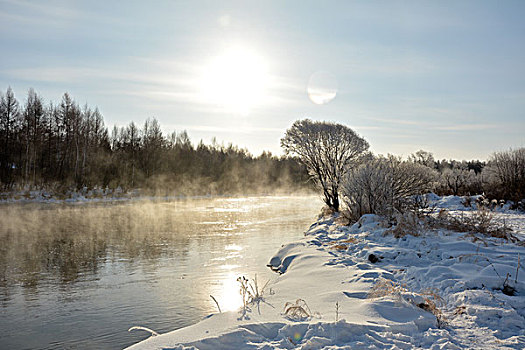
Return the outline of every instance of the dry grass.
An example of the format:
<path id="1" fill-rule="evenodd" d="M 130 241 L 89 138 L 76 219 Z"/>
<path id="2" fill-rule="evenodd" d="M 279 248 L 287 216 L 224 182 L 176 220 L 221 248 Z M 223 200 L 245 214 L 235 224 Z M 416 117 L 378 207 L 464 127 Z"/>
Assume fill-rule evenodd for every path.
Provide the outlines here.
<path id="1" fill-rule="evenodd" d="M 480 241 L 484 242 L 481 236 L 499 238 L 514 242 L 520 244 L 524 244 L 516 236 L 512 234 L 512 229 L 507 226 L 505 222 L 499 223 L 494 217 L 494 213 L 486 207 L 480 206 L 478 210 L 471 211 L 467 213 L 461 212 L 457 215 L 451 215 L 447 209 L 441 209 L 436 215 L 434 208 L 430 210 L 409 211 L 403 214 L 396 216 L 394 221 L 396 224 L 389 229 L 385 231 L 385 235 L 391 234 L 398 239 L 407 235 L 419 236 L 421 231 L 425 229 L 431 229 L 444 228 L 452 231 L 469 233 L 475 241 Z"/>
<path id="2" fill-rule="evenodd" d="M 338 241 L 341 243 L 350 243 L 355 244 L 359 242 L 359 240 L 353 237 L 352 237 L 348 238 L 349 239 Z"/>
<path id="3" fill-rule="evenodd" d="M 269 282 L 269 279 L 262 288 L 259 288 L 257 277 L 257 275 L 255 275 L 254 279 L 251 281 L 247 278 L 243 276 L 237 278 L 237 280 L 240 284 L 240 288 L 239 292 L 242 298 L 244 310 L 247 308 L 248 304 L 256 302 L 263 300 L 265 289 Z"/>
<path id="4" fill-rule="evenodd" d="M 467 309 L 465 305 L 460 305 L 455 308 L 453 315 L 456 316 L 462 315 L 467 313 Z"/>
<path id="5" fill-rule="evenodd" d="M 334 221 L 335 224 L 341 226 L 350 226 L 353 222 L 349 219 L 348 214 L 345 213 L 347 212 L 341 211 L 341 215 L 338 216 Z"/>
<path id="6" fill-rule="evenodd" d="M 397 238 L 403 237 L 407 235 L 420 236 L 420 228 L 421 224 L 420 219 L 415 213 L 411 212 L 406 212 L 405 214 L 399 215 L 396 219 L 397 224 L 390 229 L 385 231 L 385 235 L 390 234 Z"/>
<path id="7" fill-rule="evenodd" d="M 429 225 L 433 228 L 446 228 L 446 229 L 458 232 L 467 232 L 472 235 L 481 234 L 485 236 L 505 239 L 509 241 L 516 242 L 520 241 L 511 233 L 512 229 L 508 227 L 504 222 L 503 226 L 494 220 L 494 213 L 483 207 L 475 211 L 472 211 L 471 214 L 466 214 L 462 212 L 460 215 L 451 215 L 447 210 L 443 209 L 439 212 L 437 216 L 429 219 Z M 483 240 L 478 237 L 473 236 L 475 240 Z"/>
<path id="8" fill-rule="evenodd" d="M 283 314 L 287 317 L 293 320 L 302 320 L 310 317 L 313 315 L 311 311 L 306 302 L 302 299 L 297 299 L 294 303 L 290 302 L 286 302 L 283 309 Z"/>
<path id="9" fill-rule="evenodd" d="M 358 243 L 358 240 L 356 238 L 352 237 L 349 238 L 344 240 L 340 240 L 333 242 L 328 243 L 331 249 L 339 250 L 340 251 L 344 251 L 348 249 L 348 244 L 354 244 Z"/>
<path id="10" fill-rule="evenodd" d="M 331 208 L 327 206 L 323 206 L 319 215 L 319 218 L 324 218 L 333 216 L 336 213 L 333 208 Z"/>
<path id="11" fill-rule="evenodd" d="M 380 278 L 373 287 L 368 294 L 368 298 L 378 298 L 391 295 L 399 296 L 402 292 L 406 292 L 407 290 L 406 286 L 393 281 L 388 279 Z"/>
<path id="12" fill-rule="evenodd" d="M 211 298 L 215 303 L 218 309 L 219 313 L 222 313 L 221 309 L 218 302 L 214 296 L 212 295 L 210 295 Z"/>
<path id="13" fill-rule="evenodd" d="M 445 305 L 443 298 L 439 295 L 435 289 L 429 288 L 418 294 L 424 298 L 424 303 L 419 304 L 417 306 L 427 311 L 432 313 L 436 318 L 438 323 L 438 327 L 443 327 L 446 323 L 446 319 L 441 310 Z"/>
<path id="14" fill-rule="evenodd" d="M 259 288 L 257 277 L 257 275 L 255 275 L 254 279 L 251 281 L 247 278 L 243 276 L 238 277 L 237 280 L 240 284 L 239 292 L 242 298 L 243 306 L 241 312 L 241 318 L 245 317 L 248 311 L 250 311 L 249 304 L 256 304 L 259 313 L 260 315 L 260 303 L 265 302 L 264 297 L 265 290 L 269 282 L 269 280 L 264 284 L 262 288 Z M 270 293 L 271 295 L 271 288 Z"/>
<path id="15" fill-rule="evenodd" d="M 344 244 L 339 244 L 336 243 L 332 244 L 330 248 L 333 249 L 341 251 L 344 251 L 348 249 L 348 246 Z"/>

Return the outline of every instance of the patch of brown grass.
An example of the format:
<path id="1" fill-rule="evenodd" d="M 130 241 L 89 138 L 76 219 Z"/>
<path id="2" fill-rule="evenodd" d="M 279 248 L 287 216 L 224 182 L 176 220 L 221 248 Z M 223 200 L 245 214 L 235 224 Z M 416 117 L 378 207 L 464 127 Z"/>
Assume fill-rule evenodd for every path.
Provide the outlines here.
<path id="1" fill-rule="evenodd" d="M 398 295 L 402 292 L 406 292 L 407 290 L 406 286 L 402 285 L 398 283 L 388 279 L 380 278 L 372 288 L 368 294 L 368 298 L 378 298 L 390 295 Z"/>
<path id="2" fill-rule="evenodd" d="M 459 215 L 451 215 L 447 210 L 443 209 L 440 211 L 436 217 L 430 220 L 430 226 L 434 228 L 444 228 L 452 231 L 461 232 L 468 232 L 471 236 L 472 234 L 475 241 L 482 240 L 481 238 L 474 236 L 477 234 L 481 234 L 485 236 L 505 239 L 514 242 L 519 242 L 518 238 L 511 234 L 512 229 L 505 224 L 502 225 L 497 223 L 494 219 L 494 213 L 488 209 L 483 207 L 467 215 L 463 213 Z"/>
<path id="3" fill-rule="evenodd" d="M 349 239 L 338 241 L 341 243 L 350 243 L 355 244 L 359 242 L 359 240 L 353 237 L 352 237 L 348 238 Z"/>
<path id="4" fill-rule="evenodd" d="M 328 243 L 331 249 L 339 250 L 340 251 L 344 251 L 348 249 L 348 244 L 354 244 L 358 242 L 358 241 L 356 238 L 352 237 L 349 238 L 344 240 L 339 240 L 334 242 Z"/>

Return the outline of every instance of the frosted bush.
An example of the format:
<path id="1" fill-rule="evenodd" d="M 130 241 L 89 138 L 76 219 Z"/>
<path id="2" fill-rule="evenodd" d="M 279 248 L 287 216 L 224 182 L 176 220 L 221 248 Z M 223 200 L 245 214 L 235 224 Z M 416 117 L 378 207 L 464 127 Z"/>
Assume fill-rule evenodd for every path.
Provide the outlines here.
<path id="1" fill-rule="evenodd" d="M 347 175 L 343 184 L 343 197 L 350 219 L 356 220 L 364 214 L 375 214 L 392 217 L 397 213 L 402 213 L 414 207 L 420 195 L 432 191 L 437 177 L 436 171 L 418 163 L 403 161 L 399 158 L 392 156 L 384 157 L 380 156 L 362 164 Z"/>

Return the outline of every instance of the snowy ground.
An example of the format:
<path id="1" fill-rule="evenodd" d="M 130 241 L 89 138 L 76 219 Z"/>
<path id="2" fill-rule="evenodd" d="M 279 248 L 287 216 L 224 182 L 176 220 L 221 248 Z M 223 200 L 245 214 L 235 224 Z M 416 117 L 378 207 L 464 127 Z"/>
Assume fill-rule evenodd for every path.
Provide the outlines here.
<path id="1" fill-rule="evenodd" d="M 30 189 L 8 192 L 0 192 L 0 203 L 65 203 L 98 202 L 115 201 L 128 200 L 138 196 L 138 192 L 136 191 L 126 192 L 119 188 L 115 189 L 104 189 L 100 188 L 89 190 L 86 188 L 78 191 L 71 190 L 64 193 L 59 194 L 46 190 L 28 190 Z"/>
<path id="2" fill-rule="evenodd" d="M 184 349 L 194 347 L 200 349 L 355 349 L 414 348 L 437 349 L 525 349 L 525 246 L 493 238 L 474 241 L 468 234 L 441 230 L 428 230 L 417 236 L 407 235 L 399 239 L 385 233 L 388 229 L 379 217 L 367 214 L 351 227 L 338 225 L 333 218 L 324 218 L 312 225 L 301 241 L 283 246 L 270 261 L 271 268 L 279 273 L 266 287 L 262 297 L 249 305 L 248 309 L 214 314 L 195 325 L 157 336 L 153 336 L 129 349 Z M 511 221 L 515 236 L 525 240 L 525 214 L 506 211 L 498 214 Z M 436 198 L 438 205 L 455 211 L 464 209 L 453 205 L 458 198 Z M 241 298 L 240 293 L 231 297 Z"/>

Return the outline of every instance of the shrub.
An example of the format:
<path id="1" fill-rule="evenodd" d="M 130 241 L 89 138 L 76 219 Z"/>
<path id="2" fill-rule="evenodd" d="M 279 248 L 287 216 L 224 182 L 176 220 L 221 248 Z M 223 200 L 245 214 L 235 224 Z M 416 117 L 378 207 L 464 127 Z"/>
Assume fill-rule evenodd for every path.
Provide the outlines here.
<path id="1" fill-rule="evenodd" d="M 436 171 L 420 164 L 402 160 L 393 156 L 373 158 L 349 173 L 343 184 L 343 197 L 350 219 L 356 221 L 364 214 L 376 214 L 393 218 L 396 214 L 405 212 L 413 208 L 421 195 L 433 189 L 437 175 Z"/>

